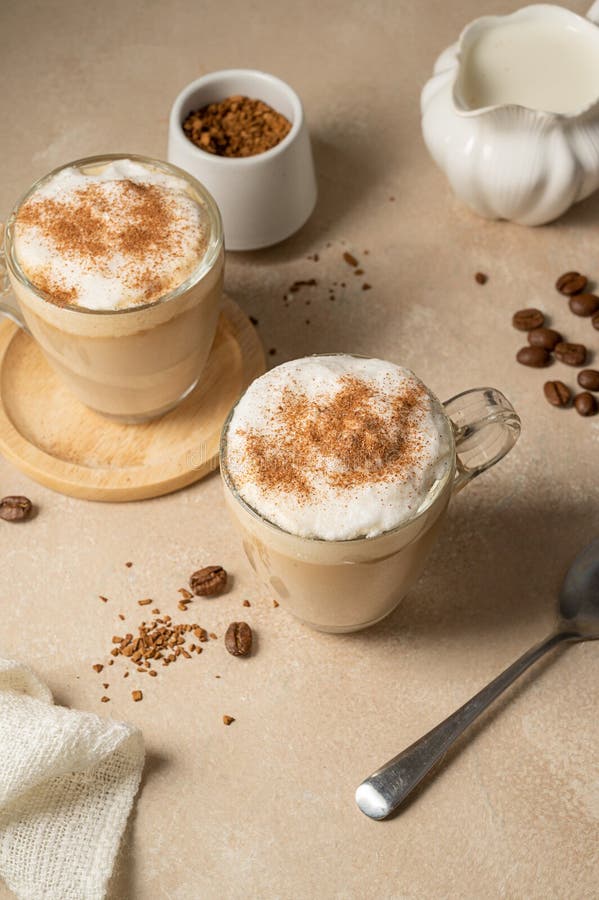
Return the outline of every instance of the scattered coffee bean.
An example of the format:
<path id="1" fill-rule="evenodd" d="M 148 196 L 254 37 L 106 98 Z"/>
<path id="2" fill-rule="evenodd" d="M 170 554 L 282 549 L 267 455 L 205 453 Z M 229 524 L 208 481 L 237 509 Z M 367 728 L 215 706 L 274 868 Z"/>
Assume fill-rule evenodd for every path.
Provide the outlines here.
<path id="1" fill-rule="evenodd" d="M 515 328 L 521 331 L 529 331 L 541 327 L 544 323 L 544 315 L 540 310 L 533 308 L 528 308 L 517 311 L 512 318 L 512 323 Z"/>
<path id="2" fill-rule="evenodd" d="M 569 302 L 569 307 L 572 313 L 578 316 L 585 317 L 589 317 L 599 310 L 599 297 L 591 293 L 580 293 L 570 297 Z"/>
<path id="3" fill-rule="evenodd" d="M 488 281 L 488 277 L 485 273 L 481 272 L 476 272 L 475 277 L 475 281 L 480 285 L 484 285 Z"/>
<path id="4" fill-rule="evenodd" d="M 567 386 L 562 381 L 549 381 L 544 384 L 544 394 L 549 403 L 556 407 L 566 407 L 570 401 L 571 393 Z"/>
<path id="5" fill-rule="evenodd" d="M 219 566 L 208 566 L 197 571 L 192 574 L 189 582 L 191 589 L 196 596 L 211 596 L 220 593 L 225 589 L 227 582 L 227 574 L 223 567 Z"/>
<path id="6" fill-rule="evenodd" d="M 250 654 L 252 645 L 252 631 L 249 625 L 244 622 L 232 622 L 227 629 L 225 636 L 225 646 L 228 652 L 235 656 L 246 656 Z"/>
<path id="7" fill-rule="evenodd" d="M 587 278 L 579 273 L 574 271 L 564 273 L 558 278 L 555 285 L 557 290 L 564 295 L 570 296 L 584 291 L 587 285 Z"/>
<path id="8" fill-rule="evenodd" d="M 591 369 L 586 369 L 578 373 L 577 379 L 578 384 L 586 390 L 589 391 L 599 392 L 599 371 Z"/>
<path id="9" fill-rule="evenodd" d="M 547 350 L 541 347 L 531 346 L 526 346 L 519 350 L 516 357 L 517 361 L 523 365 L 531 367 L 539 368 L 547 366 L 550 362 L 551 358 Z"/>
<path id="10" fill-rule="evenodd" d="M 531 346 L 542 347 L 551 352 L 557 344 L 563 341 L 562 335 L 558 332 L 552 329 L 544 327 L 538 327 L 530 331 L 528 335 L 528 341 Z"/>
<path id="11" fill-rule="evenodd" d="M 597 330 L 599 330 L 599 312 L 592 317 L 592 323 L 593 327 Z"/>
<path id="12" fill-rule="evenodd" d="M 7 496 L 0 500 L 0 519 L 7 521 L 22 521 L 28 518 L 31 514 L 33 506 L 30 500 L 23 496 Z"/>
<path id="13" fill-rule="evenodd" d="M 574 400 L 574 405 L 578 413 L 582 416 L 586 417 L 594 415 L 597 410 L 597 402 L 594 396 L 588 392 L 584 392 L 577 395 Z"/>
<path id="14" fill-rule="evenodd" d="M 585 346 L 581 344 L 566 342 L 560 342 L 555 346 L 554 351 L 556 358 L 561 362 L 573 366 L 579 366 L 584 365 L 586 358 L 587 351 Z"/>

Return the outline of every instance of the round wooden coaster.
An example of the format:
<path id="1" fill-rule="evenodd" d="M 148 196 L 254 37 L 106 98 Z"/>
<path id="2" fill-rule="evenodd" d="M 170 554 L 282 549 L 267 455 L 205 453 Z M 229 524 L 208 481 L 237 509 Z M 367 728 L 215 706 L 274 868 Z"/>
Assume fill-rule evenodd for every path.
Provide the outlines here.
<path id="1" fill-rule="evenodd" d="M 57 491 L 79 498 L 103 501 L 131 501 L 163 495 L 195 482 L 217 467 L 220 431 L 230 409 L 247 385 L 265 371 L 264 353 L 254 327 L 234 302 L 226 297 L 213 346 L 199 385 L 176 409 L 157 420 L 139 425 L 121 425 L 104 418 L 85 407 L 71 395 L 48 364 L 35 341 L 9 321 L 0 324 L 0 452 L 31 478 Z"/>

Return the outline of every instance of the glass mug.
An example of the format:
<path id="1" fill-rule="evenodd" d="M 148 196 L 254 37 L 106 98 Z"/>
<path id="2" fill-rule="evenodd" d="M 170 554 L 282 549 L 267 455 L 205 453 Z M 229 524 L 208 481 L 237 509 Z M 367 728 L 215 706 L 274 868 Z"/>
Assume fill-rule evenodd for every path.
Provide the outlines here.
<path id="1" fill-rule="evenodd" d="M 350 632 L 371 626 L 391 613 L 421 574 L 428 555 L 440 529 L 450 498 L 474 478 L 502 459 L 514 445 L 520 433 L 520 420 L 510 403 L 497 389 L 483 388 L 465 391 L 441 405 L 449 421 L 452 440 L 451 463 L 445 476 L 435 484 L 417 514 L 397 527 L 375 537 L 336 541 L 300 537 L 285 531 L 260 515 L 243 500 L 235 488 L 227 466 L 227 432 L 235 407 L 230 413 L 222 431 L 220 463 L 226 503 L 242 535 L 244 549 L 251 565 L 268 591 L 298 619 L 317 630 L 336 633 Z"/>
<path id="2" fill-rule="evenodd" d="M 3 281 L 0 297 L 0 313 L 10 317 L 37 341 L 47 360 L 73 394 L 88 407 L 109 418 L 128 423 L 147 421 L 172 409 L 191 392 L 198 382 L 212 346 L 221 305 L 224 261 L 222 224 L 218 207 L 208 191 L 194 178 L 179 168 L 157 160 L 136 155 L 110 154 L 79 160 L 60 167 L 36 182 L 16 204 L 5 227 Z M 175 289 L 148 303 L 119 309 L 96 310 L 70 305 L 57 306 L 27 278 L 19 263 L 14 244 L 15 219 L 22 204 L 39 188 L 68 166 L 92 173 L 117 160 L 126 159 L 164 172 L 186 182 L 190 194 L 204 210 L 208 225 L 207 247 L 190 276 Z M 8 296 L 11 286 L 15 296 Z"/>

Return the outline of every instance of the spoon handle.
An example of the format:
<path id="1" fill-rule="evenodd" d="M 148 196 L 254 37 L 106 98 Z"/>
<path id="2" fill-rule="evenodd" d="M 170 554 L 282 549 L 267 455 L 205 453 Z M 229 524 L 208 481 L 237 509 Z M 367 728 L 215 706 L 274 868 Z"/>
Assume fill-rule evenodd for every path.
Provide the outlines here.
<path id="1" fill-rule="evenodd" d="M 530 666 L 550 650 L 562 642 L 573 639 L 574 635 L 566 632 L 557 632 L 529 650 L 473 697 L 446 719 L 375 772 L 360 785 L 356 792 L 356 801 L 362 812 L 373 819 L 383 819 L 396 810 L 399 806 L 469 725 L 511 684 Z"/>

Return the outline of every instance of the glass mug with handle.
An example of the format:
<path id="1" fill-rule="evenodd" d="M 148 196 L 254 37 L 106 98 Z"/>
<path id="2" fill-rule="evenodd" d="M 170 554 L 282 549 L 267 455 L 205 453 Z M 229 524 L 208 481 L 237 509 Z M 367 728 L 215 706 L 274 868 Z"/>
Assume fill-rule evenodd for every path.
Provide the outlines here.
<path id="1" fill-rule="evenodd" d="M 0 297 L 0 312 L 31 334 L 66 386 L 84 404 L 108 418 L 127 423 L 144 422 L 171 410 L 193 390 L 207 361 L 214 338 L 222 299 L 224 257 L 222 223 L 217 205 L 206 189 L 195 179 L 175 166 L 143 156 L 110 154 L 79 160 L 60 167 L 36 182 L 16 204 L 4 228 L 3 282 Z M 50 250 L 60 273 L 73 264 L 73 255 L 86 278 L 91 264 L 95 281 L 86 280 L 96 291 L 93 308 L 70 300 L 68 291 L 57 295 L 48 285 L 47 278 L 31 272 L 19 251 L 19 224 L 27 211 L 29 226 L 38 201 L 47 203 L 48 243 L 43 252 Z M 185 209 L 197 223 L 198 244 L 186 249 L 186 269 L 177 257 L 181 232 L 175 214 L 182 196 Z M 114 268 L 121 261 L 124 279 L 136 272 L 139 276 L 139 291 L 114 308 L 107 291 L 115 289 Z M 109 207 L 115 183 L 126 183 L 132 218 L 127 220 L 128 208 Z M 109 259 L 93 260 L 96 225 L 105 248 L 112 253 L 112 241 L 123 239 Z M 82 208 L 85 215 L 78 226 L 81 208 L 72 213 L 72 202 L 89 190 L 97 192 Z M 155 270 L 165 246 L 173 261 L 173 272 Z M 176 210 L 169 221 L 161 202 Z M 107 236 L 102 235 L 102 217 L 107 218 Z M 172 225 L 172 246 L 164 243 Z M 88 259 L 82 259 L 82 249 L 90 248 Z M 68 200 L 61 219 L 61 202 Z"/>
<path id="2" fill-rule="evenodd" d="M 342 633 L 369 627 L 391 613 L 422 572 L 429 552 L 438 534 L 450 499 L 473 479 L 501 460 L 515 444 L 520 432 L 520 420 L 509 401 L 495 388 L 480 388 L 463 392 L 442 404 L 425 388 L 437 411 L 439 428 L 446 436 L 446 463 L 440 477 L 435 477 L 418 506 L 396 526 L 373 536 L 339 540 L 330 540 L 293 533 L 270 520 L 242 497 L 232 468 L 231 435 L 238 419 L 236 412 L 245 399 L 242 395 L 224 426 L 221 440 L 220 461 L 226 504 L 241 534 L 246 555 L 267 590 L 298 619 L 317 630 Z M 341 361 L 361 359 L 347 354 L 330 354 Z"/>

